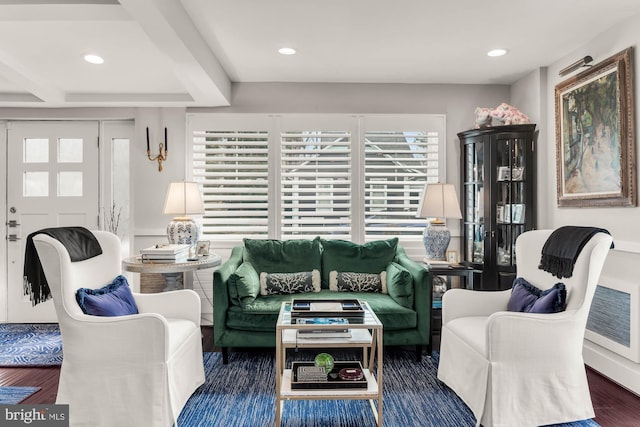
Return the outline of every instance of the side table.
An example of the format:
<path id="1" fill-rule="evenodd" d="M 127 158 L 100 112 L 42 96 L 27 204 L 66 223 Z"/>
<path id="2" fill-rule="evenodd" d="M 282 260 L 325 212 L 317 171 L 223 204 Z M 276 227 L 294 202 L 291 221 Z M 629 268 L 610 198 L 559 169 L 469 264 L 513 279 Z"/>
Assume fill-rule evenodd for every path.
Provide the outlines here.
<path id="1" fill-rule="evenodd" d="M 482 271 L 459 264 L 424 264 L 431 274 L 438 276 L 447 276 L 447 289 L 451 288 L 450 277 L 455 276 L 465 278 L 465 285 L 466 289 L 474 290 L 474 274 L 482 274 Z"/>
<path id="2" fill-rule="evenodd" d="M 207 256 L 202 256 L 193 261 L 173 262 L 142 261 L 140 256 L 136 256 L 127 258 L 122 261 L 122 270 L 140 273 L 158 273 L 162 274 L 165 280 L 165 287 L 162 291 L 168 291 L 182 288 L 182 273 L 215 267 L 220 265 L 222 261 L 221 257 L 213 253 Z"/>
<path id="3" fill-rule="evenodd" d="M 459 264 L 428 264 L 424 263 L 424 267 L 428 269 L 430 274 L 434 276 L 445 276 L 446 280 L 447 290 L 451 288 L 451 277 L 459 277 L 464 278 L 465 288 L 470 290 L 474 290 L 474 274 L 482 274 L 482 271 L 474 268 Z M 441 298 L 432 300 L 431 319 L 431 336 L 429 345 L 427 350 L 430 355 L 431 353 L 434 335 L 440 335 L 441 324 L 442 320 L 442 302 Z"/>

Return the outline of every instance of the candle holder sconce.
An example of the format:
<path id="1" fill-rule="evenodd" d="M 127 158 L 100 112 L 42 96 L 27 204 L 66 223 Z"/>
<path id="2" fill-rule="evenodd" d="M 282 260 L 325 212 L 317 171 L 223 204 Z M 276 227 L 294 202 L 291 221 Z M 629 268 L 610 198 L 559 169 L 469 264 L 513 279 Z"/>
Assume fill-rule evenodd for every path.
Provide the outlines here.
<path id="1" fill-rule="evenodd" d="M 163 169 L 163 163 L 168 157 L 167 127 L 164 128 L 164 144 L 159 142 L 159 152 L 157 156 L 151 158 L 150 144 L 149 133 L 149 129 L 147 126 L 146 131 L 147 153 L 149 161 L 158 161 L 158 170 L 160 173 Z"/>

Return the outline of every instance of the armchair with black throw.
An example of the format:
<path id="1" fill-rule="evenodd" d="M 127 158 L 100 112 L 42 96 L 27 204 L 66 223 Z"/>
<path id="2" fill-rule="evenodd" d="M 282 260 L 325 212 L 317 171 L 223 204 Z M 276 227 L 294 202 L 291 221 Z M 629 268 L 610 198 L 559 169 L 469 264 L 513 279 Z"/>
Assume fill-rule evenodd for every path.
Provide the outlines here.
<path id="1" fill-rule="evenodd" d="M 555 231 L 541 230 L 525 232 L 516 241 L 517 278 L 511 291 L 483 292 L 455 289 L 447 291 L 443 297 L 441 349 L 438 378 L 458 394 L 473 412 L 478 424 L 488 427 L 495 426 L 521 427 L 546 425 L 594 418 L 582 353 L 583 341 L 587 318 L 599 276 L 612 242 L 611 236 L 603 230 L 584 227 L 563 227 Z M 556 252 L 541 257 L 545 244 Z"/>
<path id="2" fill-rule="evenodd" d="M 91 232 L 99 244 L 99 255 L 73 262 L 67 247 L 51 235 L 56 235 L 54 228 L 49 234 L 35 234 L 33 239 L 54 303 L 63 341 L 63 359 L 56 403 L 69 405 L 70 426 L 105 427 L 148 426 L 169 427 L 174 423 L 190 395 L 204 382 L 204 374 L 200 322 L 201 303 L 197 294 L 189 289 L 159 294 L 136 294 L 131 292 L 121 272 L 121 248 L 119 239 L 112 233 L 101 231 Z M 103 310 L 99 315 L 85 314 L 85 310 Z M 119 311 L 118 315 L 109 316 L 107 311 Z M 108 299 L 106 306 L 102 305 L 102 298 Z M 122 315 L 122 310 L 135 313 Z M 82 288 L 81 297 L 77 292 Z"/>

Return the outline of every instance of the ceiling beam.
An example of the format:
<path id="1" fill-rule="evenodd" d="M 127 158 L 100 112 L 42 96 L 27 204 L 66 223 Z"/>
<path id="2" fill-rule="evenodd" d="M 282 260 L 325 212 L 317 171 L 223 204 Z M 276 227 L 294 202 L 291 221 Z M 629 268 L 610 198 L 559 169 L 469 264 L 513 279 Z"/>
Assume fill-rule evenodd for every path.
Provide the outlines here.
<path id="1" fill-rule="evenodd" d="M 19 21 L 97 21 L 131 21 L 132 17 L 123 9 L 117 1 L 91 2 L 85 0 L 81 2 L 61 1 L 45 1 L 38 2 L 30 1 L 8 2 L 4 0 L 0 0 L 0 21 L 14 22 Z"/>
<path id="2" fill-rule="evenodd" d="M 35 73 L 29 68 L 4 51 L 0 50 L 0 75 L 12 83 L 17 87 L 31 94 L 43 102 L 56 104 L 64 102 L 65 95 L 63 91 L 55 87 L 53 83 L 40 74 Z"/>
<path id="3" fill-rule="evenodd" d="M 180 1 L 172 0 L 119 0 L 122 5 L 139 24 L 159 50 L 165 53 L 172 63 L 175 75 L 181 81 L 196 103 L 211 106 L 230 106 L 231 92 L 231 82 L 220 63 L 196 28 Z"/>

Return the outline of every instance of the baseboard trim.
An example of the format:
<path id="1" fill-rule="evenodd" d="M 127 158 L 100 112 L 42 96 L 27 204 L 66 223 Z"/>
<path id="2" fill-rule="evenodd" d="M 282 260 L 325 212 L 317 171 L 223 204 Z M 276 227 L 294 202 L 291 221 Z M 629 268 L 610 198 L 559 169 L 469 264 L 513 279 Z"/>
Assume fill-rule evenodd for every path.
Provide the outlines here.
<path id="1" fill-rule="evenodd" d="M 640 364 L 635 363 L 595 343 L 585 340 L 583 347 L 583 356 L 586 365 L 633 393 L 640 396 Z"/>

